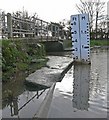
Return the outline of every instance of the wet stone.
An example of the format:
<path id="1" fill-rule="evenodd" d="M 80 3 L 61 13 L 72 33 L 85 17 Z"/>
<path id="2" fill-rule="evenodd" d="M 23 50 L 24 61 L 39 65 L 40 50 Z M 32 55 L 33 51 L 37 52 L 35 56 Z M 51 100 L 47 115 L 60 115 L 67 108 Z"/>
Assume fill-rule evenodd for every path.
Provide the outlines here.
<path id="1" fill-rule="evenodd" d="M 49 58 L 49 60 L 47 64 L 48 67 L 44 67 L 29 75 L 26 79 L 26 81 L 34 84 L 38 84 L 43 85 L 49 87 L 51 87 L 54 82 L 60 81 L 62 77 L 61 77 L 63 72 L 66 68 L 73 60 L 72 58 L 68 57 L 52 56 L 47 57 Z"/>

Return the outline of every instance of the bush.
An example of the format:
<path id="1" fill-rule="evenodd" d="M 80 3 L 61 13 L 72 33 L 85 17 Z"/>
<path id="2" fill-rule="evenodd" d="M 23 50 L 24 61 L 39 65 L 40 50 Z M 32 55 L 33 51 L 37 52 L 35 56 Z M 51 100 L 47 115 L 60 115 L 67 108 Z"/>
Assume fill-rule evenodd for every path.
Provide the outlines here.
<path id="1" fill-rule="evenodd" d="M 33 59 L 37 59 L 44 58 L 45 56 L 45 50 L 43 45 L 41 44 L 33 44 L 29 45 L 21 43 L 21 41 L 16 40 L 18 41 L 13 40 L 15 41 L 9 40 L 3 40 L 2 43 L 2 69 L 3 73 L 2 76 L 2 80 L 6 82 L 8 78 L 9 79 L 17 72 L 15 71 L 20 71 L 29 70 L 29 66 L 31 62 Z M 39 68 L 43 65 L 37 65 L 37 68 Z M 44 62 L 43 64 L 45 64 Z"/>
<path id="2" fill-rule="evenodd" d="M 2 45 L 2 65 L 3 63 L 2 69 L 3 71 L 7 71 L 8 70 L 12 67 L 16 67 L 16 63 L 23 62 L 24 63 L 28 63 L 29 61 L 28 60 L 28 56 L 24 51 L 23 52 L 21 48 L 19 51 L 18 47 L 19 48 L 16 43 L 9 40 L 3 40 Z"/>

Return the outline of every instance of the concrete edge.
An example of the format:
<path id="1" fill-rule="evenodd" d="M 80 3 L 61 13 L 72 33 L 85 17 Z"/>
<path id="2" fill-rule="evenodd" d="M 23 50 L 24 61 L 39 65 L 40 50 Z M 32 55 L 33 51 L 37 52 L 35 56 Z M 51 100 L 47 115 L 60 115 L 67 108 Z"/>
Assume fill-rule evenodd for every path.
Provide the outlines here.
<path id="1" fill-rule="evenodd" d="M 59 80 L 60 82 L 71 67 L 72 67 L 74 63 L 73 59 L 72 58 L 72 62 L 71 62 L 65 67 L 60 76 L 60 80 Z"/>
<path id="2" fill-rule="evenodd" d="M 37 120 L 41 118 L 47 118 L 50 106 L 52 101 L 54 89 L 55 89 L 56 82 L 54 83 L 53 84 L 50 88 L 47 94 L 39 108 L 39 109 L 35 115 L 34 115 L 33 119 L 36 119 Z M 62 72 L 60 76 L 60 79 L 59 80 L 61 81 L 65 75 L 72 66 L 74 63 L 74 61 L 70 62 L 67 66 L 66 68 L 65 66 L 65 68 Z"/>
<path id="3" fill-rule="evenodd" d="M 52 102 L 53 94 L 55 88 L 56 82 L 54 83 L 53 84 L 50 88 L 48 92 L 41 105 L 40 106 L 39 110 L 37 112 L 34 116 L 34 117 L 32 118 L 37 120 L 39 118 L 47 118 L 47 117 L 51 103 Z"/>

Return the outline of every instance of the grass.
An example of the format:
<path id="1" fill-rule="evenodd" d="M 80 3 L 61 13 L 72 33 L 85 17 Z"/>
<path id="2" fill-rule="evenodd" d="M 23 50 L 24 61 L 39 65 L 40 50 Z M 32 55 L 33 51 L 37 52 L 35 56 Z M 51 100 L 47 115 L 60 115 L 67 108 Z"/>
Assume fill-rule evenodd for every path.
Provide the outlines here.
<path id="1" fill-rule="evenodd" d="M 64 40 L 63 42 L 64 48 L 68 48 L 72 47 L 72 40 Z"/>
<path id="2" fill-rule="evenodd" d="M 90 40 L 90 45 L 91 47 L 96 46 L 109 46 L 109 40 Z"/>
<path id="3" fill-rule="evenodd" d="M 2 45 L 2 40 L 0 38 L 0 48 Z"/>
<path id="4" fill-rule="evenodd" d="M 91 47 L 96 46 L 109 46 L 109 40 L 90 40 L 90 45 Z M 71 40 L 67 40 L 65 41 L 64 42 L 64 46 L 65 48 L 72 47 L 72 41 Z"/>

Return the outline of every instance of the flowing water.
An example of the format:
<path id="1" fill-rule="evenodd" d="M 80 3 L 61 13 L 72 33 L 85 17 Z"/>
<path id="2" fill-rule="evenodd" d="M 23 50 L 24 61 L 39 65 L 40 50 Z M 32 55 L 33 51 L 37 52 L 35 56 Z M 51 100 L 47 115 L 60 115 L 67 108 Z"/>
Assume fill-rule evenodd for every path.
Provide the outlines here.
<path id="1" fill-rule="evenodd" d="M 107 103 L 109 102 L 107 98 L 109 91 L 107 91 L 107 86 L 108 82 L 107 75 L 109 74 L 107 70 L 107 64 L 109 64 L 107 60 L 107 52 L 109 52 L 109 51 L 97 49 L 95 50 L 93 50 L 91 54 L 91 65 L 76 65 L 72 66 L 72 67 L 65 76 L 62 81 L 57 83 L 55 89 L 51 106 L 49 111 L 48 118 L 107 118 L 107 110 L 109 109 Z"/>
<path id="2" fill-rule="evenodd" d="M 107 88 L 108 81 L 107 76 L 109 74 L 107 70 L 107 64 L 109 64 L 107 60 L 107 54 L 109 51 L 105 50 L 96 49 L 91 52 L 91 65 L 74 65 L 67 73 L 61 82 L 57 82 L 56 85 L 50 109 L 48 114 L 48 118 L 80 118 L 84 117 L 105 118 L 107 117 L 108 104 L 107 106 L 108 101 L 107 98 L 109 92 Z M 2 117 L 5 118 L 32 118 L 37 112 L 49 89 L 50 88 L 43 88 L 43 86 L 37 87 L 37 90 L 33 85 L 31 88 L 27 86 L 26 87 L 22 81 L 24 81 L 25 77 L 23 73 L 19 73 L 15 78 L 19 80 L 15 80 L 16 82 L 8 84 L 3 87 L 3 91 L 2 112 Z M 64 54 L 66 56 L 71 56 L 71 52 Z M 8 95 L 8 100 L 7 97 L 7 93 Z"/>

